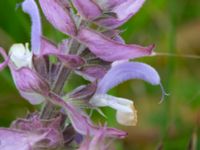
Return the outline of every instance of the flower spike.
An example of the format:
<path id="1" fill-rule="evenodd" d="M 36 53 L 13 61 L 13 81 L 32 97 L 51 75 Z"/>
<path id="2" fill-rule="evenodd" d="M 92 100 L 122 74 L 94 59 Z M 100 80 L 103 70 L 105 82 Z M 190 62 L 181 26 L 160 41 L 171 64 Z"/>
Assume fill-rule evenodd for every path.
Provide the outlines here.
<path id="1" fill-rule="evenodd" d="M 166 95 L 161 83 L 160 78 L 156 70 L 147 64 L 136 62 L 128 62 L 132 59 L 153 55 L 154 44 L 146 47 L 133 44 L 127 44 L 120 35 L 123 31 L 116 29 L 137 13 L 146 0 L 38 0 L 42 10 L 47 20 L 51 23 L 54 28 L 67 35 L 61 42 L 55 44 L 47 39 L 42 34 L 41 20 L 36 0 L 23 0 L 22 5 L 23 11 L 29 15 L 32 23 L 31 34 L 31 52 L 28 44 L 15 44 L 10 48 L 9 55 L 0 47 L 0 54 L 5 61 L 0 62 L 0 72 L 7 64 L 10 69 L 15 85 L 21 96 L 29 101 L 33 105 L 45 102 L 44 108 L 38 113 L 29 114 L 25 119 L 18 119 L 12 123 L 9 129 L 0 128 L 0 149 L 5 150 L 18 149 L 22 150 L 37 149 L 49 149 L 54 150 L 77 148 L 80 150 L 107 150 L 112 149 L 109 142 L 116 138 L 120 139 L 127 136 L 126 132 L 113 128 L 94 124 L 87 110 L 97 110 L 102 116 L 104 114 L 99 107 L 110 107 L 116 110 L 116 119 L 119 124 L 129 126 L 135 126 L 137 122 L 137 111 L 132 100 L 113 96 L 107 94 L 108 91 L 122 82 L 132 79 L 141 79 L 153 85 L 160 85 L 164 96 Z M 69 85 L 74 79 L 75 74 L 79 75 L 88 80 L 86 85 L 76 85 L 77 88 L 71 89 L 74 85 Z"/>

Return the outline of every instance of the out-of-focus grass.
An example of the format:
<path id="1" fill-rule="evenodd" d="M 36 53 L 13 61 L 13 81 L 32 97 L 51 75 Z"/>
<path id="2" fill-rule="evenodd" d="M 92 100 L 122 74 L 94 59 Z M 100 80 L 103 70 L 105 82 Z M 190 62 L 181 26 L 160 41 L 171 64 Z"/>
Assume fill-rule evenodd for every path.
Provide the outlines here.
<path id="1" fill-rule="evenodd" d="M 155 56 L 136 60 L 145 62 L 151 65 L 157 69 L 161 77 L 163 85 L 170 95 L 162 104 L 158 104 L 161 94 L 159 87 L 153 87 L 141 81 L 133 81 L 125 82 L 109 92 L 114 95 L 133 99 L 138 111 L 138 125 L 135 127 L 120 127 L 129 132 L 129 136 L 121 143 L 121 149 L 130 150 L 147 150 L 156 149 L 159 145 L 163 145 L 163 149 L 170 150 L 180 150 L 187 149 L 188 145 L 193 133 L 197 133 L 197 149 L 200 149 L 200 136 L 199 132 L 200 120 L 200 71 L 199 69 L 200 59 L 195 59 L 179 57 L 163 56 Z M 147 45 L 152 43 L 156 43 L 156 52 L 180 55 L 200 55 L 200 10 L 200 0 L 156 0 L 152 1 L 148 0 L 140 11 L 127 23 L 120 28 L 125 31 L 122 35 L 128 43 L 135 43 L 143 45 Z M 24 43 L 30 40 L 30 22 L 28 16 L 23 13 L 20 8 L 16 10 L 16 3 L 22 2 L 19 0 L 0 0 L 0 45 L 8 50 L 12 43 L 20 42 Z M 25 115 L 27 111 L 34 111 L 33 107 L 20 97 L 15 88 L 8 70 L 6 70 L 0 73 L 0 126 L 8 126 L 11 121 L 17 117 Z M 58 42 L 64 35 L 53 29 L 53 27 L 47 23 L 43 17 L 43 28 L 44 34 L 54 41 Z M 115 112 L 111 109 L 103 109 L 108 116 L 107 123 L 113 126 L 118 126 L 115 120 Z"/>

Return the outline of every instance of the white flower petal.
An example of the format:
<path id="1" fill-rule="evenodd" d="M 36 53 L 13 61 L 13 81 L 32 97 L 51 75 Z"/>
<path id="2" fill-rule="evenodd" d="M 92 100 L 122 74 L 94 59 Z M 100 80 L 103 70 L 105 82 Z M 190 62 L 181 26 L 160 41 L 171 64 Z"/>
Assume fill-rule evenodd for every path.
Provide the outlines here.
<path id="1" fill-rule="evenodd" d="M 134 106 L 133 104 L 132 107 L 131 105 L 132 110 L 131 112 L 127 112 L 117 111 L 116 118 L 118 123 L 123 124 L 121 125 L 131 126 L 135 126 L 137 123 L 137 111 Z"/>
<path id="2" fill-rule="evenodd" d="M 27 43 L 25 47 L 23 44 L 14 44 L 10 49 L 9 53 L 11 60 L 15 65 L 17 68 L 26 67 L 30 67 L 31 69 L 32 65 L 32 58 L 33 54 L 29 51 L 28 46 L 28 45 Z"/>
<path id="3" fill-rule="evenodd" d="M 136 125 L 137 121 L 137 112 L 135 108 L 134 107 L 133 101 L 127 99 L 121 98 L 116 97 L 105 94 L 98 94 L 100 95 L 95 95 L 91 98 L 90 103 L 92 105 L 97 107 L 101 107 L 108 106 L 112 108 L 117 110 L 116 118 L 117 118 L 118 123 L 122 124 L 123 125 L 132 126 Z"/>

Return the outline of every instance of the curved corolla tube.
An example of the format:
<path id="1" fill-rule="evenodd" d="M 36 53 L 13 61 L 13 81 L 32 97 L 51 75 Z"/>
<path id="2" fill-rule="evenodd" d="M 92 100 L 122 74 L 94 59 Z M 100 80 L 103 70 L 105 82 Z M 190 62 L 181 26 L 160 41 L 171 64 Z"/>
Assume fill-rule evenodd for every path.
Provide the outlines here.
<path id="1" fill-rule="evenodd" d="M 41 21 L 38 7 L 37 6 L 37 5 L 34 0 L 25 0 L 22 4 L 23 11 L 30 15 L 32 23 L 31 40 L 31 46 L 32 51 L 35 55 L 39 55 L 40 53 L 41 44 L 40 40 L 42 33 L 41 25 Z"/>

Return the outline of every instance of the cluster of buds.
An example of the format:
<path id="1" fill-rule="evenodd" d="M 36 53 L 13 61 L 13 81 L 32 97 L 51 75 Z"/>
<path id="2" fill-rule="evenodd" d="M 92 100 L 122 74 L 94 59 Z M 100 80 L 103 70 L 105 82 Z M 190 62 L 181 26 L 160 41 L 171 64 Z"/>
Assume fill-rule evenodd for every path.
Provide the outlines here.
<path id="1" fill-rule="evenodd" d="M 22 97 L 34 105 L 43 103 L 45 105 L 40 113 L 29 114 L 25 119 L 19 119 L 13 122 L 10 128 L 0 128 L 0 150 L 12 150 L 17 149 L 24 150 L 57 149 L 102 150 L 111 149 L 108 141 L 111 139 L 124 138 L 128 133 L 114 128 L 110 128 L 105 125 L 97 125 L 93 123 L 89 114 L 84 109 L 95 110 L 104 115 L 100 108 L 107 106 L 116 110 L 116 119 L 118 123 L 122 125 L 133 126 L 137 124 L 137 112 L 132 101 L 124 98 L 117 97 L 107 94 L 108 91 L 122 82 L 132 79 L 141 79 L 148 82 L 153 85 L 161 85 L 159 74 L 150 66 L 141 62 L 128 61 L 131 59 L 153 55 L 154 44 L 146 47 L 133 44 L 126 44 L 120 35 L 120 30 L 116 29 L 123 24 L 133 16 L 142 6 L 145 0 L 39 0 L 40 6 L 46 18 L 55 28 L 70 37 L 57 44 L 55 44 L 42 35 L 41 19 L 38 7 L 34 0 L 25 0 L 22 4 L 22 8 L 25 13 L 29 14 L 32 22 L 31 41 L 31 51 L 28 44 L 14 44 L 7 55 L 1 47 L 0 52 L 4 58 L 6 60 L 0 64 L 0 70 L 8 66 L 11 72 L 15 85 Z M 88 85 L 81 85 L 67 93 L 63 90 L 68 84 L 69 77 L 76 74 L 88 81 Z M 52 61 L 52 55 L 56 60 Z"/>

